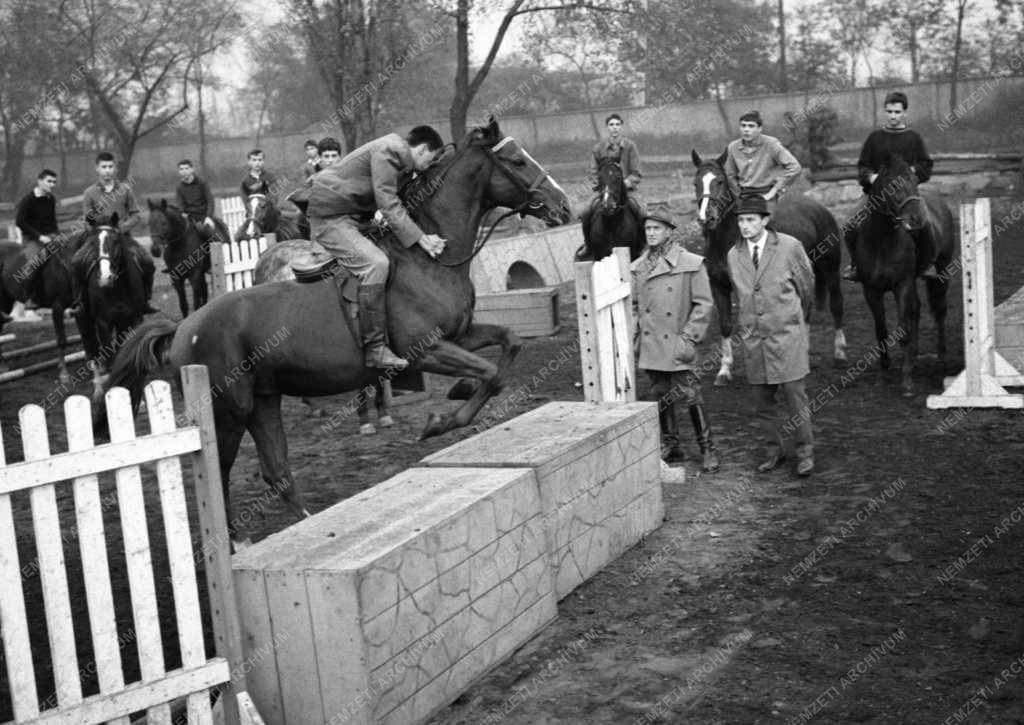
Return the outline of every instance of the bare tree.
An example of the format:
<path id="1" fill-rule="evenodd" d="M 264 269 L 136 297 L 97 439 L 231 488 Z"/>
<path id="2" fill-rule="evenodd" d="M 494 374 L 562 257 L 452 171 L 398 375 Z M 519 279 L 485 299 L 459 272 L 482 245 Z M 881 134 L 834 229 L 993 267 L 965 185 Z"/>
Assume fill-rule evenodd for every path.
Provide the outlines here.
<path id="1" fill-rule="evenodd" d="M 443 11 L 455 20 L 456 32 L 456 67 L 453 97 L 449 113 L 452 138 L 459 139 L 465 134 L 469 109 L 477 93 L 487 77 L 511 25 L 518 17 L 532 13 L 556 11 L 630 12 L 633 4 L 630 0 L 616 2 L 612 0 L 604 3 L 550 1 L 546 3 L 542 0 L 511 0 L 501 15 L 501 20 L 492 40 L 484 60 L 471 76 L 469 55 L 470 15 L 473 8 L 473 0 L 455 0 L 454 8 L 448 7 Z"/>
<path id="2" fill-rule="evenodd" d="M 879 0 L 825 0 L 821 6 L 824 13 L 833 19 L 833 32 L 849 60 L 850 81 L 851 85 L 856 85 L 858 64 L 861 59 L 867 60 L 867 55 L 880 28 L 878 18 L 884 16 L 884 8 Z"/>
<path id="3" fill-rule="evenodd" d="M 895 48 L 906 53 L 910 63 L 911 75 L 910 79 L 913 84 L 919 82 L 921 74 L 922 54 L 929 35 L 941 24 L 946 4 L 945 0 L 892 0 L 889 4 L 889 28 Z"/>
<path id="4" fill-rule="evenodd" d="M 120 173 L 127 175 L 135 148 L 141 139 L 166 126 L 188 109 L 188 88 L 197 60 L 213 52 L 231 39 L 230 29 L 239 22 L 233 3 L 216 0 L 152 0 L 143 4 L 125 0 L 92 0 L 85 2 L 62 1 L 59 7 L 61 23 L 75 33 L 69 45 L 82 69 L 85 88 L 104 122 L 111 129 L 120 157 Z"/>
<path id="5" fill-rule="evenodd" d="M 969 0 L 955 0 L 956 11 L 952 66 L 950 72 L 950 98 L 949 105 L 950 113 L 954 113 L 958 104 L 958 82 L 960 71 L 963 40 L 963 32 L 964 20 Z"/>

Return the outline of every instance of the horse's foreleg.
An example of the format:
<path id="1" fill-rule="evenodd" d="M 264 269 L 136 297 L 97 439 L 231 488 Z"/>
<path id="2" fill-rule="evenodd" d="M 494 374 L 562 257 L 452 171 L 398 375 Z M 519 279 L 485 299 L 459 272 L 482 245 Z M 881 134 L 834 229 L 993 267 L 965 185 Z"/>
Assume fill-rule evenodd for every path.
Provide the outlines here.
<path id="1" fill-rule="evenodd" d="M 61 302 L 55 301 L 51 307 L 51 313 L 58 349 L 58 381 L 63 386 L 69 385 L 71 381 L 71 377 L 68 372 L 65 357 L 67 353 L 67 340 L 64 316 L 64 307 Z"/>
<path id="2" fill-rule="evenodd" d="M 263 480 L 275 491 L 298 519 L 311 516 L 305 506 L 303 497 L 292 476 L 288 460 L 287 441 L 281 415 L 281 394 L 262 395 L 257 393 L 254 397 L 254 407 L 248 418 L 247 427 L 254 440 L 258 452 Z"/>
<path id="3" fill-rule="evenodd" d="M 501 347 L 501 353 L 497 365 L 497 374 L 499 379 L 503 378 L 509 366 L 520 350 L 522 345 L 521 338 L 508 328 L 498 325 L 483 323 L 474 323 L 468 328 L 466 334 L 456 343 L 464 350 L 475 352 L 484 348 L 497 345 Z M 477 387 L 471 380 L 461 379 L 451 388 L 448 394 L 448 398 L 454 400 L 469 400 L 474 393 Z"/>
<path id="4" fill-rule="evenodd" d="M 182 317 L 187 317 L 189 311 L 185 287 L 185 279 L 181 277 L 176 276 L 172 278 L 172 283 L 178 298 L 179 306 Z"/>
<path id="5" fill-rule="evenodd" d="M 843 327 L 844 317 L 844 302 L 839 274 L 838 262 L 830 272 L 827 284 L 830 310 L 834 325 L 834 339 L 833 358 L 834 364 L 838 367 L 847 362 L 847 343 Z"/>
<path id="6" fill-rule="evenodd" d="M 888 370 L 890 366 L 890 361 L 888 347 L 885 341 L 888 336 L 885 316 L 884 301 L 884 291 L 864 285 L 863 292 L 866 302 L 873 316 L 880 366 L 881 370 Z"/>
<path id="7" fill-rule="evenodd" d="M 899 308 L 900 330 L 900 343 L 903 348 L 903 358 L 901 370 L 901 392 L 904 397 L 909 397 L 913 395 L 913 381 L 912 376 L 918 352 L 918 343 L 920 312 L 920 302 L 917 291 L 916 278 L 911 278 L 900 289 L 897 297 Z"/>
<path id="8" fill-rule="evenodd" d="M 731 287 L 715 283 L 712 287 L 712 296 L 715 308 L 718 314 L 719 328 L 721 336 L 719 369 L 714 382 L 714 386 L 723 386 L 732 381 L 732 368 L 734 361 L 731 339 L 732 325 L 731 294 Z"/>
<path id="9" fill-rule="evenodd" d="M 191 310 L 196 311 L 205 304 L 207 295 L 206 288 L 205 274 L 200 269 L 199 273 L 192 273 L 190 280 L 190 284 L 192 291 L 193 305 Z"/>
<path id="10" fill-rule="evenodd" d="M 452 413 L 441 415 L 431 412 L 427 424 L 421 433 L 420 440 L 428 438 L 469 424 L 487 401 L 500 391 L 502 383 L 499 374 L 499 367 L 485 359 L 448 341 L 440 341 L 421 357 L 417 366 L 423 371 L 455 376 L 469 376 L 481 381 L 470 398 Z"/>
<path id="11" fill-rule="evenodd" d="M 946 329 L 946 319 L 948 303 L 947 299 L 948 283 L 946 279 L 940 277 L 940 279 L 927 279 L 926 284 L 929 306 L 937 327 L 937 353 L 940 363 L 944 361 L 947 352 Z"/>

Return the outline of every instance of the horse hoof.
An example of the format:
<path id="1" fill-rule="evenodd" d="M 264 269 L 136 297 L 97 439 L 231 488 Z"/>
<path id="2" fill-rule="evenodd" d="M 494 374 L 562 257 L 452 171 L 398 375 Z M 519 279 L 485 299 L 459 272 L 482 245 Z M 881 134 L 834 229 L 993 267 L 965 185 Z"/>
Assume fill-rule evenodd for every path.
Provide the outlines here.
<path id="1" fill-rule="evenodd" d="M 725 374 L 719 373 L 716 377 L 714 382 L 714 386 L 719 387 L 728 385 L 731 381 L 731 376 Z"/>
<path id="2" fill-rule="evenodd" d="M 382 427 L 388 428 L 393 426 L 395 422 L 391 415 L 386 415 L 378 418 L 378 425 Z"/>
<path id="3" fill-rule="evenodd" d="M 428 421 L 426 425 L 419 436 L 419 440 L 423 440 L 444 433 L 445 429 L 440 415 L 432 412 L 428 417 Z"/>
<path id="4" fill-rule="evenodd" d="M 365 423 L 360 425 L 359 430 L 360 435 L 373 435 L 377 433 L 375 426 L 371 423 Z"/>

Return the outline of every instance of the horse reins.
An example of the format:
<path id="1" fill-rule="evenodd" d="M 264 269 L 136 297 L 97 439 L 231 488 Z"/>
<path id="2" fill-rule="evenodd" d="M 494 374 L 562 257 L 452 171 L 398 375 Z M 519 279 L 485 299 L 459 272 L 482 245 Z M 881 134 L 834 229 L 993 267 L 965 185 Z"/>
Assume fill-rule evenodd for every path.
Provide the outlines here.
<path id="1" fill-rule="evenodd" d="M 500 223 L 513 214 L 521 214 L 528 209 L 536 209 L 543 206 L 543 202 L 531 203 L 530 199 L 548 177 L 548 173 L 538 164 L 539 172 L 538 176 L 532 183 L 527 184 L 509 170 L 495 153 L 509 142 L 514 142 L 513 137 L 507 136 L 492 147 L 487 147 L 483 149 L 491 162 L 516 186 L 526 194 L 526 200 L 522 203 L 499 216 L 482 237 L 478 232 L 472 252 L 464 259 L 458 262 L 446 262 L 439 260 L 434 260 L 443 266 L 451 268 L 458 267 L 468 263 L 483 249 Z M 438 182 L 442 180 L 457 159 L 471 147 L 467 145 L 464 149 L 459 150 L 442 172 Z"/>

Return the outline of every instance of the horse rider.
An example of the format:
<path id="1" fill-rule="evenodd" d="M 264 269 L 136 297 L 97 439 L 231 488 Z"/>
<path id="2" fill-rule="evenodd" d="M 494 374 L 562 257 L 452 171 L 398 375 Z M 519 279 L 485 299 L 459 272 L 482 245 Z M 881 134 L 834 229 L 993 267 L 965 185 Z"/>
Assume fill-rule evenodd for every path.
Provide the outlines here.
<path id="1" fill-rule="evenodd" d="M 740 138 L 734 140 L 727 145 L 724 170 L 733 198 L 738 202 L 741 197 L 755 194 L 764 198 L 773 213 L 778 199 L 801 172 L 801 164 L 783 145 L 777 138 L 763 133 L 763 120 L 759 111 L 751 110 L 739 116 Z"/>
<path id="2" fill-rule="evenodd" d="M 341 157 L 341 144 L 337 139 L 328 136 L 323 138 L 318 142 L 314 142 L 317 155 L 316 172 L 306 177 L 302 185 L 285 198 L 290 201 L 298 207 L 302 213 L 298 221 L 300 231 L 304 238 L 310 238 L 311 236 L 307 214 L 309 199 L 315 174 L 337 162 Z"/>
<path id="3" fill-rule="evenodd" d="M 891 154 L 901 157 L 911 168 L 920 184 L 930 180 L 934 162 L 927 151 L 921 135 L 907 126 L 906 113 L 909 106 L 906 94 L 895 90 L 885 97 L 884 106 L 886 121 L 882 127 L 871 132 L 863 144 L 858 161 L 858 179 L 865 194 L 850 218 L 844 226 L 844 241 L 852 261 L 843 271 L 843 278 L 853 281 L 859 281 L 859 274 L 853 262 L 853 252 L 859 228 L 868 214 L 872 205 L 871 188 L 883 166 L 887 164 Z M 938 246 L 926 230 L 911 233 L 917 243 L 919 254 L 927 261 L 919 276 L 925 278 L 938 278 L 935 262 L 938 252 Z"/>
<path id="4" fill-rule="evenodd" d="M 180 180 L 175 190 L 176 205 L 180 207 L 185 215 L 195 226 L 202 242 L 209 242 L 216 233 L 216 226 L 213 219 L 215 212 L 215 200 L 208 184 L 195 174 L 193 163 L 188 159 L 184 159 L 178 162 L 178 173 Z"/>
<path id="5" fill-rule="evenodd" d="M 321 166 L 318 149 L 318 142 L 313 139 L 307 139 L 304 144 L 304 152 L 306 157 L 303 162 L 302 166 L 303 178 L 308 179 L 315 173 L 321 170 Z"/>
<path id="6" fill-rule="evenodd" d="M 405 369 L 409 363 L 387 347 L 386 284 L 389 272 L 389 260 L 385 252 L 364 235 L 378 209 L 402 245 L 408 248 L 418 244 L 432 257 L 437 257 L 444 249 L 446 241 L 438 235 L 424 233 L 407 212 L 398 195 L 398 190 L 414 171 L 423 171 L 434 161 L 443 145 L 440 135 L 431 126 L 421 125 L 413 128 L 404 136 L 392 133 L 368 142 L 313 176 L 307 211 L 313 239 L 335 257 L 341 265 L 360 281 L 359 300 L 364 363 L 367 367 Z"/>
<path id="7" fill-rule="evenodd" d="M 240 183 L 240 191 L 243 201 L 247 206 L 250 195 L 259 193 L 267 196 L 276 202 L 277 180 L 275 175 L 264 169 L 265 157 L 262 149 L 254 148 L 247 153 L 247 172 Z"/>
<path id="8" fill-rule="evenodd" d="M 636 347 L 638 351 L 638 367 L 646 371 L 651 381 L 650 393 L 658 400 L 663 460 L 668 464 L 686 459 L 680 444 L 680 431 L 683 426 L 684 410 L 688 410 L 702 456 L 702 471 L 717 471 L 720 465 L 717 450 L 713 442 L 701 392 L 696 346 L 704 337 L 711 318 L 713 306 L 709 280 L 703 258 L 686 250 L 674 235 L 676 226 L 667 210 L 650 209 L 644 220 L 647 247 L 642 255 L 630 265 L 637 309 Z"/>
<path id="9" fill-rule="evenodd" d="M 114 155 L 108 152 L 100 152 L 96 158 L 97 182 L 83 190 L 83 218 L 84 228 L 76 244 L 76 251 L 72 261 L 72 279 L 74 294 L 73 312 L 80 311 L 86 286 L 89 263 L 88 255 L 82 245 L 91 228 L 116 213 L 118 217 L 118 227 L 137 251 L 136 259 L 141 273 L 142 299 L 135 301 L 145 314 L 159 312 L 150 303 L 153 287 L 155 267 L 152 257 L 147 249 L 136 242 L 131 232 L 141 221 L 141 214 L 130 185 L 117 179 Z"/>
<path id="10" fill-rule="evenodd" d="M 21 279 L 21 286 L 26 295 L 25 309 L 38 309 L 36 286 L 39 272 L 44 265 L 50 253 L 50 244 L 59 238 L 59 233 L 54 192 L 58 178 L 57 173 L 49 169 L 44 169 L 38 174 L 35 186 L 18 202 L 15 223 L 21 232 L 24 249 L 25 262 L 17 274 Z M 0 313 L 0 317 L 5 322 L 9 322 L 11 318 Z"/>
<path id="11" fill-rule="evenodd" d="M 637 190 L 642 177 L 639 154 L 635 143 L 630 139 L 622 135 L 623 123 L 622 117 L 617 113 L 612 113 L 605 120 L 608 136 L 594 146 L 592 154 L 593 160 L 590 176 L 593 191 L 598 192 L 581 214 L 582 229 L 588 229 L 595 205 L 599 202 L 602 189 L 598 175 L 598 171 L 602 163 L 609 159 L 618 162 L 622 170 L 628 201 L 638 220 L 643 218 L 646 212 L 645 205 L 638 195 Z"/>

